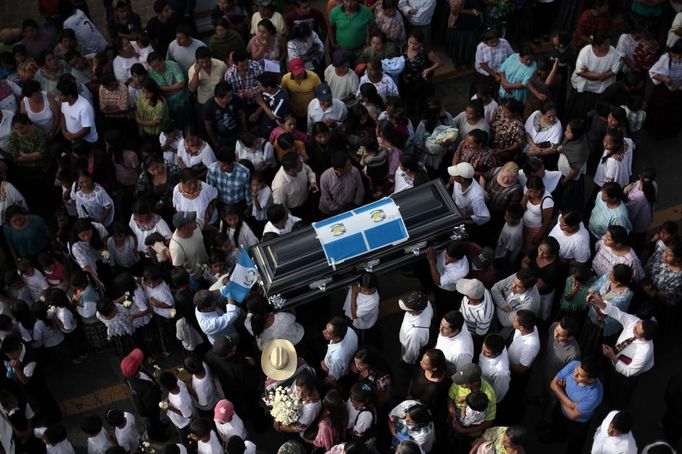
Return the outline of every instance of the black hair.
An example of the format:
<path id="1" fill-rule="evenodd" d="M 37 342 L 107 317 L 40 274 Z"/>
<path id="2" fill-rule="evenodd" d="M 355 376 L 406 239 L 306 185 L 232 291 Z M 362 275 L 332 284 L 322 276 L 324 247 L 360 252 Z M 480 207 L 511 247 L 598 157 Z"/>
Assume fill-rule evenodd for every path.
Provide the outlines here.
<path id="1" fill-rule="evenodd" d="M 536 318 L 533 312 L 529 310 L 521 309 L 514 313 L 518 324 L 522 327 L 527 330 L 533 330 L 536 322 Z"/>
<path id="2" fill-rule="evenodd" d="M 89 243 L 91 247 L 98 251 L 104 249 L 104 245 L 100 237 L 99 232 L 95 228 L 92 223 L 88 218 L 80 218 L 74 222 L 72 243 L 74 244 L 80 241 L 78 234 L 89 230 L 92 234 Z"/>
<path id="3" fill-rule="evenodd" d="M 102 430 L 103 424 L 102 419 L 97 415 L 87 415 L 82 421 L 80 425 L 81 430 L 88 435 L 93 436 L 98 434 Z"/>
<path id="4" fill-rule="evenodd" d="M 593 36 L 592 41 L 592 45 L 600 45 L 610 39 L 610 35 L 609 32 L 602 30 L 598 30 Z"/>
<path id="5" fill-rule="evenodd" d="M 540 245 L 544 245 L 549 247 L 551 256 L 556 257 L 558 256 L 560 250 L 560 246 L 558 241 L 555 237 L 547 236 L 549 237 L 545 237 L 541 242 Z"/>
<path id="6" fill-rule="evenodd" d="M 529 178 L 539 170 L 544 167 L 544 163 L 541 158 L 534 157 L 530 157 L 523 166 L 523 170 L 526 177 Z"/>
<path id="7" fill-rule="evenodd" d="M 159 376 L 159 384 L 165 391 L 169 391 L 174 389 L 178 386 L 177 383 L 178 379 L 177 379 L 176 375 L 169 371 L 162 371 Z"/>
<path id="8" fill-rule="evenodd" d="M 225 147 L 221 147 L 216 154 L 216 158 L 221 162 L 225 164 L 233 164 L 236 160 L 236 156 L 235 152 L 233 148 Z"/>
<path id="9" fill-rule="evenodd" d="M 331 167 L 335 169 L 340 169 L 345 168 L 349 160 L 347 153 L 343 152 L 334 152 L 330 158 Z"/>
<path id="10" fill-rule="evenodd" d="M 377 284 L 377 280 L 376 275 L 370 272 L 362 272 L 358 280 L 361 287 L 370 289 L 372 288 L 376 288 Z"/>
<path id="11" fill-rule="evenodd" d="M 298 22 L 300 23 L 295 23 L 290 35 L 290 40 L 302 39 L 306 39 L 312 35 L 312 30 L 310 26 L 307 22 Z"/>
<path id="12" fill-rule="evenodd" d="M 443 352 L 439 349 L 432 348 L 426 351 L 423 356 L 428 356 L 433 373 L 434 376 L 440 376 L 444 375 L 447 371 L 447 362 Z"/>
<path id="13" fill-rule="evenodd" d="M 66 440 L 67 438 L 67 432 L 65 427 L 62 424 L 58 423 L 48 427 L 43 434 L 44 439 L 53 446 Z"/>
<path id="14" fill-rule="evenodd" d="M 223 80 L 218 83 L 214 88 L 214 96 L 216 97 L 220 97 L 224 96 L 233 91 L 233 87 L 232 87 L 231 83 L 228 82 Z"/>
<path id="15" fill-rule="evenodd" d="M 506 211 L 514 220 L 519 220 L 523 217 L 525 209 L 518 203 L 514 203 L 507 206 Z"/>
<path id="16" fill-rule="evenodd" d="M 565 224 L 573 228 L 578 227 L 581 221 L 581 213 L 577 210 L 569 210 L 562 213 L 561 216 Z"/>
<path id="17" fill-rule="evenodd" d="M 413 406 L 407 409 L 406 412 L 410 417 L 417 425 L 421 427 L 431 422 L 432 418 L 431 414 L 428 408 L 424 405 L 420 403 Z"/>
<path id="18" fill-rule="evenodd" d="M 283 150 L 291 150 L 294 146 L 294 139 L 295 141 L 293 134 L 289 133 L 283 133 L 278 137 L 277 141 L 277 145 Z"/>
<path id="19" fill-rule="evenodd" d="M 528 176 L 528 174 L 527 173 L 528 180 L 527 178 L 526 187 L 528 189 L 541 190 L 545 190 L 545 186 L 543 181 L 541 177 L 535 176 Z"/>
<path id="20" fill-rule="evenodd" d="M 607 226 L 607 230 L 610 234 L 613 241 L 617 244 L 628 245 L 629 243 L 629 238 L 627 230 L 623 226 L 615 224 Z"/>
<path id="21" fill-rule="evenodd" d="M 257 337 L 261 335 L 265 328 L 266 318 L 271 312 L 268 302 L 265 298 L 259 295 L 251 294 L 246 301 L 246 307 L 249 314 L 251 314 L 251 329 L 254 337 Z"/>
<path id="22" fill-rule="evenodd" d="M 633 270 L 629 265 L 621 263 L 613 265 L 612 272 L 615 280 L 619 283 L 629 287 L 631 284 L 633 276 Z"/>
<path id="23" fill-rule="evenodd" d="M 473 138 L 475 143 L 478 145 L 484 145 L 488 142 L 489 134 L 484 131 L 480 129 L 474 129 L 470 131 L 467 135 Z"/>
<path id="24" fill-rule="evenodd" d="M 189 429 L 192 434 L 201 439 L 210 436 L 212 428 L 211 422 L 206 418 L 197 418 L 192 421 Z"/>
<path id="25" fill-rule="evenodd" d="M 361 96 L 367 98 L 369 102 L 376 106 L 382 110 L 386 108 L 383 100 L 378 93 L 376 88 L 374 84 L 367 82 L 360 85 L 360 92 Z"/>
<path id="26" fill-rule="evenodd" d="M 516 276 L 519 280 L 525 289 L 530 289 L 535 285 L 537 278 L 535 274 L 531 269 L 527 268 L 522 268 L 516 272 Z"/>
<path id="27" fill-rule="evenodd" d="M 126 421 L 124 413 L 120 409 L 116 408 L 112 408 L 107 411 L 105 415 L 105 418 L 108 424 L 117 427 L 125 423 Z"/>
<path id="28" fill-rule="evenodd" d="M 447 244 L 446 249 L 446 253 L 448 256 L 458 260 L 462 259 L 466 253 L 466 245 L 463 241 L 459 240 L 452 240 Z"/>
<path id="29" fill-rule="evenodd" d="M 46 302 L 57 307 L 62 308 L 70 308 L 70 301 L 65 291 L 60 288 L 53 287 L 45 290 L 44 295 Z"/>
<path id="30" fill-rule="evenodd" d="M 626 202 L 627 198 L 621 186 L 616 182 L 607 182 L 600 188 L 608 198 L 612 199 L 616 199 L 622 202 Z M 601 197 L 598 194 L 597 197 Z"/>
<path id="31" fill-rule="evenodd" d="M 246 450 L 246 447 L 243 439 L 238 435 L 232 435 L 228 440 L 225 449 L 227 454 L 244 454 Z"/>
<path id="32" fill-rule="evenodd" d="M 272 204 L 267 211 L 267 215 L 268 219 L 272 224 L 276 224 L 285 220 L 288 218 L 288 213 L 286 209 L 283 205 L 279 204 Z"/>
<path id="33" fill-rule="evenodd" d="M 144 268 L 143 275 L 144 280 L 153 281 L 158 281 L 163 280 L 163 273 L 159 267 L 155 265 L 149 265 Z"/>
<path id="34" fill-rule="evenodd" d="M 197 60 L 206 58 L 210 58 L 212 57 L 210 49 L 206 46 L 201 46 L 195 50 L 195 59 Z"/>
<path id="35" fill-rule="evenodd" d="M 600 366 L 599 361 L 588 357 L 581 360 L 580 366 L 582 370 L 586 373 L 589 378 L 594 379 L 598 379 L 600 372 Z"/>
<path id="36" fill-rule="evenodd" d="M 490 352 L 496 355 L 501 354 L 505 347 L 505 341 L 503 337 L 496 333 L 491 333 L 486 336 L 484 340 L 484 344 Z"/>
<path id="37" fill-rule="evenodd" d="M 350 390 L 350 399 L 359 402 L 367 404 L 371 400 L 372 394 L 372 387 L 365 383 L 355 383 Z"/>
<path id="38" fill-rule="evenodd" d="M 535 56 L 535 51 L 531 46 L 527 45 L 525 45 L 520 49 L 519 53 L 519 57 L 531 56 Z"/>
<path id="39" fill-rule="evenodd" d="M 233 51 L 232 56 L 232 60 L 234 64 L 236 64 L 243 61 L 247 61 L 249 58 L 249 56 L 246 50 L 241 48 Z"/>
<path id="40" fill-rule="evenodd" d="M 452 310 L 444 314 L 443 317 L 452 330 L 461 330 L 464 323 L 464 318 L 461 312 L 453 310 Z"/>
<path id="41" fill-rule="evenodd" d="M 150 101 L 153 106 L 157 104 L 157 102 L 163 99 L 161 93 L 160 86 L 151 78 L 149 77 L 145 79 L 143 85 L 143 89 L 147 91 L 152 95 Z"/>
<path id="42" fill-rule="evenodd" d="M 527 431 L 525 427 L 521 425 L 514 425 L 507 428 L 505 432 L 506 437 L 512 445 L 517 446 L 524 447 L 528 442 L 528 435 Z"/>
<path id="43" fill-rule="evenodd" d="M 34 79 L 30 79 L 22 83 L 21 92 L 22 96 L 27 97 L 31 97 L 34 93 L 41 92 L 42 90 L 40 83 Z"/>
<path id="44" fill-rule="evenodd" d="M 577 281 L 582 284 L 587 284 L 592 277 L 592 273 L 590 268 L 586 266 L 582 265 L 576 267 L 574 271 L 574 276 Z"/>
<path id="45" fill-rule="evenodd" d="M 387 372 L 390 370 L 388 365 L 385 360 L 385 358 L 380 351 L 370 346 L 364 346 L 359 348 L 354 355 L 354 358 L 357 359 L 363 363 L 368 365 L 369 369 L 375 372 Z"/>
<path id="46" fill-rule="evenodd" d="M 585 125 L 582 119 L 573 119 L 568 122 L 568 126 L 571 130 L 573 134 L 573 138 L 572 141 L 575 141 L 581 139 L 585 133 Z"/>
<path id="47" fill-rule="evenodd" d="M 156 0 L 153 4 L 153 9 L 156 14 L 160 14 L 163 10 L 168 4 L 168 0 Z"/>
<path id="48" fill-rule="evenodd" d="M 76 98 L 78 97 L 78 88 L 76 82 L 68 79 L 61 79 L 58 83 L 56 88 L 61 94 L 67 97 L 71 97 Z"/>
<path id="49" fill-rule="evenodd" d="M 647 167 L 642 170 L 639 175 L 640 179 L 642 183 L 642 191 L 647 201 L 652 208 L 656 202 L 656 189 L 655 185 L 656 173 L 656 169 L 652 167 Z"/>
<path id="50" fill-rule="evenodd" d="M 658 323 L 654 320 L 642 320 L 641 323 L 642 337 L 647 340 L 652 340 L 658 333 Z"/>
<path id="51" fill-rule="evenodd" d="M 423 452 L 420 446 L 413 440 L 408 439 L 399 443 L 396 449 L 395 454 L 420 454 Z"/>
<path id="52" fill-rule="evenodd" d="M 102 316 L 107 317 L 111 315 L 116 309 L 115 305 L 112 300 L 108 298 L 104 298 L 97 303 L 96 308 L 97 312 L 101 314 Z"/>
<path id="53" fill-rule="evenodd" d="M 620 434 L 626 434 L 632 431 L 634 424 L 634 419 L 631 413 L 624 411 L 618 411 L 612 419 L 611 424 Z"/>
<path id="54" fill-rule="evenodd" d="M 472 108 L 476 113 L 479 118 L 484 118 L 485 113 L 484 106 L 482 101 L 478 99 L 468 100 L 466 107 Z"/>
<path id="55" fill-rule="evenodd" d="M 257 79 L 259 83 L 265 87 L 274 87 L 278 86 L 278 74 L 273 72 L 266 71 L 259 75 Z"/>
<path id="56" fill-rule="evenodd" d="M 339 316 L 335 316 L 329 320 L 328 324 L 332 326 L 332 337 L 343 339 L 346 335 L 349 328 L 347 320 L 344 318 Z"/>
<path id="57" fill-rule="evenodd" d="M 573 317 L 568 316 L 564 316 L 559 320 L 559 324 L 563 329 L 567 331 L 569 336 L 575 336 L 578 332 L 578 325 L 576 321 Z"/>
<path id="58" fill-rule="evenodd" d="M 478 391 L 474 391 L 470 393 L 466 396 L 466 402 L 469 407 L 474 410 L 479 412 L 486 411 L 489 404 L 489 400 L 486 394 L 480 390 Z"/>

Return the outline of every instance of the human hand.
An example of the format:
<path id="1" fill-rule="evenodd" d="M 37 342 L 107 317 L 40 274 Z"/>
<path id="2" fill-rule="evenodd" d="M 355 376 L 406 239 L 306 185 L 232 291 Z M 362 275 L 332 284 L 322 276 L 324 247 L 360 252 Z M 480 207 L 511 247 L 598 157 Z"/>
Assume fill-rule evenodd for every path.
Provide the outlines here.
<path id="1" fill-rule="evenodd" d="M 506 313 L 511 313 L 512 311 L 512 309 L 510 305 L 506 305 L 500 309 Z"/>
<path id="2" fill-rule="evenodd" d="M 603 355 L 613 361 L 615 360 L 616 356 L 615 350 L 611 347 L 603 343 L 602 347 L 602 351 Z"/>
<path id="3" fill-rule="evenodd" d="M 312 193 L 316 193 L 319 192 L 319 188 L 316 182 L 312 182 L 314 183 L 310 183 L 309 188 L 309 189 Z"/>
<path id="4" fill-rule="evenodd" d="M 353 297 L 357 297 L 358 293 L 359 295 L 360 286 L 358 282 L 356 282 L 351 285 L 351 293 Z"/>

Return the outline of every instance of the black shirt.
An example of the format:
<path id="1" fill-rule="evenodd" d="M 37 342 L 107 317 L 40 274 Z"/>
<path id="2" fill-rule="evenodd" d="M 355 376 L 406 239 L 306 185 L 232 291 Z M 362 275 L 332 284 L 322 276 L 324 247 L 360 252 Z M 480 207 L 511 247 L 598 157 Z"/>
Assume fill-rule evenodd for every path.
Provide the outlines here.
<path id="1" fill-rule="evenodd" d="M 164 58 L 166 56 L 169 44 L 175 39 L 177 23 L 174 19 L 169 19 L 168 22 L 162 22 L 156 17 L 152 17 L 147 24 L 147 31 L 153 42 L 153 46 L 156 52 Z"/>
<path id="2" fill-rule="evenodd" d="M 217 104 L 214 98 L 209 99 L 204 106 L 204 120 L 210 122 L 216 134 L 219 138 L 236 138 L 242 130 L 242 125 L 239 118 L 239 113 L 244 111 L 244 104 L 239 96 L 233 94 L 232 101 L 223 108 Z"/>

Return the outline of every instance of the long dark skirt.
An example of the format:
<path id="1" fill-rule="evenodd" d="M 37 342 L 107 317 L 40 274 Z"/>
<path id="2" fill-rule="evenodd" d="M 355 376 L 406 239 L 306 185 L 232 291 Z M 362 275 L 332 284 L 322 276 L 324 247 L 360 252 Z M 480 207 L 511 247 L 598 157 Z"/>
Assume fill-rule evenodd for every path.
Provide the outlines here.
<path id="1" fill-rule="evenodd" d="M 671 91 L 663 84 L 654 87 L 647 106 L 647 110 L 646 127 L 650 135 L 655 138 L 662 138 L 673 137 L 677 135 L 682 125 L 682 91 L 679 90 Z"/>
<path id="2" fill-rule="evenodd" d="M 580 349 L 582 357 L 600 358 L 601 354 L 602 345 L 604 342 L 603 327 L 596 325 L 588 316 L 585 320 L 580 336 Z"/>
<path id="3" fill-rule="evenodd" d="M 170 354 L 173 350 L 173 346 L 177 343 L 177 339 L 175 337 L 175 323 L 173 319 L 163 317 L 157 314 L 154 314 L 154 322 L 157 328 L 160 344 L 161 351 L 165 354 Z"/>
<path id="4" fill-rule="evenodd" d="M 468 30 L 468 31 L 448 28 L 446 39 L 446 48 L 448 54 L 456 65 L 464 65 L 474 63 L 475 49 L 477 44 L 476 39 L 478 32 L 477 30 Z"/>
<path id="5" fill-rule="evenodd" d="M 566 118 L 575 119 L 585 119 L 588 112 L 594 109 L 599 97 L 599 94 L 590 92 L 584 92 L 580 93 L 573 89 L 572 89 L 568 99 L 566 110 Z"/>
<path id="6" fill-rule="evenodd" d="M 560 207 L 562 211 L 573 210 L 582 210 L 585 205 L 585 187 L 584 176 L 582 175 L 575 179 L 565 186 L 561 186 L 561 195 L 559 199 L 560 203 Z"/>

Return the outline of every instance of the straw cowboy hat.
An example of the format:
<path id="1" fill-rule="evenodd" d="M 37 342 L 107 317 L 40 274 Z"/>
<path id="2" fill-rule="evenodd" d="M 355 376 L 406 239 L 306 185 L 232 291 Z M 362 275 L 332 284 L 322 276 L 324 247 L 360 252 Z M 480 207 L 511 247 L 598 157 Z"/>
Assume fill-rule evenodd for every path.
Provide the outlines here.
<path id="1" fill-rule="evenodd" d="M 293 376 L 297 368 L 297 354 L 294 346 L 290 341 L 283 339 L 276 339 L 269 342 L 262 351 L 261 360 L 261 366 L 263 371 L 268 378 L 278 381 L 286 380 Z"/>

